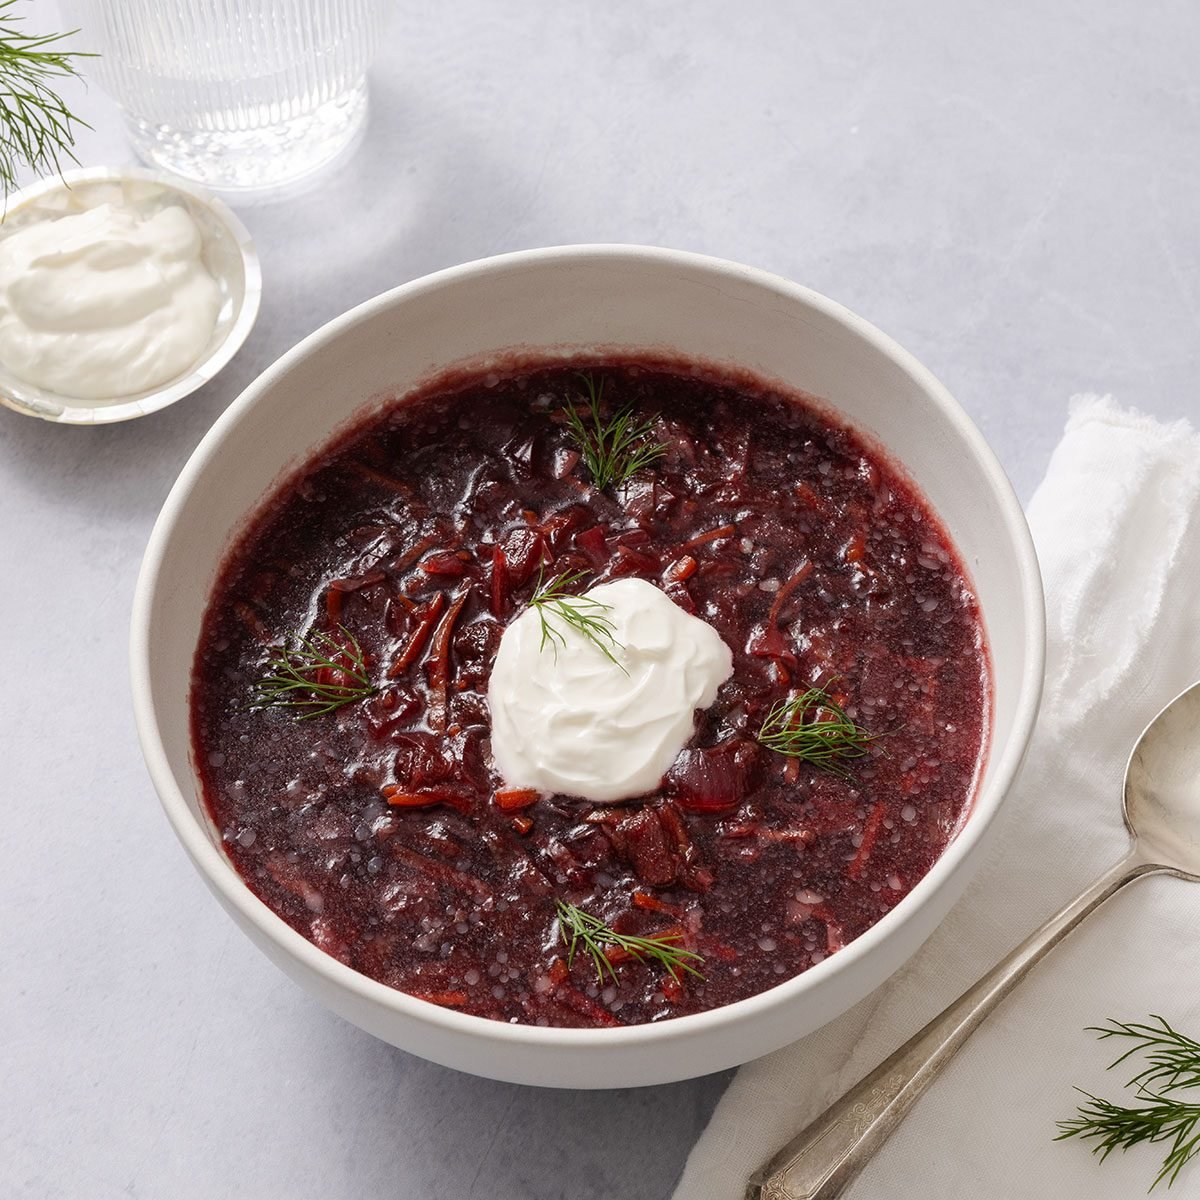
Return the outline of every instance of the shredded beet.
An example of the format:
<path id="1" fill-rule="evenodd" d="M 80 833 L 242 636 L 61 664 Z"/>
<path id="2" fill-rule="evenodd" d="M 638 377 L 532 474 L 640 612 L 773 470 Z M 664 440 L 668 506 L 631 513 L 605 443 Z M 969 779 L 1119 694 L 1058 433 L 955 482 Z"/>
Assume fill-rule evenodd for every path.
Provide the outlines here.
<path id="1" fill-rule="evenodd" d="M 665 452 L 618 491 L 597 490 L 564 422 L 563 404 L 583 396 L 575 363 L 450 376 L 345 435 L 276 492 L 231 554 L 212 596 L 196 658 L 192 733 L 206 801 L 229 855 L 251 888 L 298 931 L 352 967 L 434 1004 L 503 1021 L 605 1027 L 702 1011 L 758 993 L 818 963 L 881 919 L 925 873 L 956 831 L 970 798 L 986 734 L 987 667 L 977 609 L 951 545 L 929 507 L 889 462 L 808 403 L 751 380 L 663 362 L 615 360 L 589 368 L 604 379 L 604 405 L 631 406 Z M 585 571 L 584 587 L 627 575 L 647 579 L 719 632 L 734 652 L 734 672 L 655 793 L 615 807 L 509 785 L 492 768 L 486 685 L 502 633 L 543 579 Z M 360 649 L 372 687 L 353 703 L 308 721 L 285 709 L 249 710 L 269 650 L 315 630 Z M 844 779 L 760 746 L 756 735 L 771 706 L 818 684 L 863 728 L 879 736 Z M 696 977 L 609 945 L 603 980 L 583 948 L 568 962 L 555 918 L 558 900 L 578 907 L 623 936 L 661 938 L 701 956 Z M 346 680 L 339 657 L 328 681 Z"/>
<path id="2" fill-rule="evenodd" d="M 540 793 L 533 789 L 503 789 L 497 791 L 494 796 L 495 804 L 503 811 L 510 812 L 530 807 L 540 799 Z"/>
<path id="3" fill-rule="evenodd" d="M 394 678 L 403 674 L 418 660 L 445 604 L 445 593 L 438 592 L 420 608 L 413 612 L 414 626 L 407 640 L 389 672 L 389 676 Z"/>
<path id="4" fill-rule="evenodd" d="M 447 805 L 463 813 L 469 812 L 471 807 L 470 798 L 461 792 L 448 788 L 436 788 L 419 791 L 407 791 L 397 784 L 389 784 L 382 789 L 382 794 L 391 806 L 406 808 L 428 808 L 438 805 Z"/>
<path id="5" fill-rule="evenodd" d="M 427 721 L 430 729 L 437 734 L 443 732 L 446 726 L 448 705 L 448 692 L 450 676 L 450 646 L 455 624 L 468 598 L 468 593 L 464 590 L 451 605 L 435 634 L 431 650 L 431 662 L 429 668 L 429 701 L 427 713 Z"/>

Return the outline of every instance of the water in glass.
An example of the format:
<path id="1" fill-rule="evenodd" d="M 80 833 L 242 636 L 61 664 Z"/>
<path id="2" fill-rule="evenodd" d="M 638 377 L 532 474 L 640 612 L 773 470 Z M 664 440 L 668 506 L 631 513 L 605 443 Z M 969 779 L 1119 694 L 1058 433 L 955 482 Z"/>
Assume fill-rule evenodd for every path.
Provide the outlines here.
<path id="1" fill-rule="evenodd" d="M 366 72 L 377 45 L 388 0 L 62 0 L 66 20 L 80 28 L 78 43 L 101 54 L 86 69 L 122 107 L 135 150 L 146 160 L 181 175 L 223 189 L 258 188 L 294 180 L 313 171 L 351 143 L 364 125 L 367 108 Z"/>

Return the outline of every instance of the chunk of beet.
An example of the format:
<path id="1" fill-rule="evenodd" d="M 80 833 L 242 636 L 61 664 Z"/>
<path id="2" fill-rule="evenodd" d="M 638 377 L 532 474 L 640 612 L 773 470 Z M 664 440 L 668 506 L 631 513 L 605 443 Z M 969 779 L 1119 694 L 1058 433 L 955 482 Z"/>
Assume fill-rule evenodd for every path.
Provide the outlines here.
<path id="1" fill-rule="evenodd" d="M 625 575 L 636 574 L 651 575 L 659 573 L 661 569 L 661 562 L 657 556 L 640 551 L 633 547 L 623 544 L 617 546 L 618 556 L 612 567 L 612 574 L 617 575 Z"/>
<path id="2" fill-rule="evenodd" d="M 590 511 L 581 505 L 573 505 L 545 517 L 540 526 L 540 530 L 554 555 L 562 554 L 567 548 L 576 531 L 593 522 L 595 518 Z"/>
<path id="3" fill-rule="evenodd" d="M 428 575 L 456 578 L 460 578 L 466 573 L 467 565 L 458 555 L 452 552 L 440 552 L 429 555 L 420 564 L 420 568 Z"/>
<path id="4" fill-rule="evenodd" d="M 509 533 L 505 539 L 502 547 L 506 562 L 507 583 L 513 587 L 519 587 L 529 579 L 542 561 L 545 548 L 544 538 L 538 530 L 527 528 L 518 528 Z"/>
<path id="5" fill-rule="evenodd" d="M 443 782 L 454 774 L 455 764 L 444 753 L 445 741 L 431 733 L 420 731 L 414 731 L 395 736 L 398 747 L 394 760 L 394 774 L 397 781 L 403 788 L 416 790 Z"/>
<path id="6" fill-rule="evenodd" d="M 606 563 L 610 557 L 605 530 L 601 525 L 595 525 L 576 534 L 574 539 L 577 546 L 588 556 L 594 567 L 598 569 Z"/>
<path id="7" fill-rule="evenodd" d="M 676 604 L 686 612 L 692 615 L 697 615 L 697 606 L 686 584 L 682 583 L 669 583 L 663 589 L 665 594 Z"/>
<path id="8" fill-rule="evenodd" d="M 641 880 L 655 886 L 669 885 L 677 880 L 680 864 L 657 809 L 647 808 L 633 813 L 620 820 L 613 831 L 613 841 L 618 851 L 628 862 Z"/>
<path id="9" fill-rule="evenodd" d="M 753 747 L 740 739 L 732 739 L 710 748 L 685 750 L 679 755 L 664 782 L 666 791 L 684 810 L 703 813 L 724 811 L 737 807 L 745 795 L 750 764 L 753 757 Z"/>

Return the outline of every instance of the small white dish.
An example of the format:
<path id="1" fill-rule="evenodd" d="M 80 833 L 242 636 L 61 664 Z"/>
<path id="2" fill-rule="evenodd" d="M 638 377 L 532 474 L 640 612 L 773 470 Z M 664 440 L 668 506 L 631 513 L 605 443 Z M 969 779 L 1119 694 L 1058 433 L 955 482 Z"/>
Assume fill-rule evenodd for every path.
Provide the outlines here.
<path id="1" fill-rule="evenodd" d="M 149 210 L 171 204 L 181 205 L 198 226 L 203 242 L 202 260 L 218 285 L 222 306 L 204 354 L 184 373 L 148 391 L 100 400 L 83 399 L 56 394 L 23 381 L 0 364 L 0 403 L 15 411 L 57 423 L 91 425 L 121 422 L 160 410 L 190 394 L 216 375 L 242 346 L 257 316 L 261 297 L 261 274 L 258 257 L 247 229 L 226 205 L 198 188 L 153 170 L 131 168 L 88 168 L 72 170 L 29 187 L 10 197 L 0 232 L 0 240 L 34 222 L 81 212 L 107 201 L 132 202 Z"/>

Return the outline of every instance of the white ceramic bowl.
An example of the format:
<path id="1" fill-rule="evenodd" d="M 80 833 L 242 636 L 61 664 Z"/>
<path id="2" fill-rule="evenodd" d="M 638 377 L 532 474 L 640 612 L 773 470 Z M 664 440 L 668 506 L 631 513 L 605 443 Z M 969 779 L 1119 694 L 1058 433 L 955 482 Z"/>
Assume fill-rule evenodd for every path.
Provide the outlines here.
<path id="1" fill-rule="evenodd" d="M 246 933 L 272 960 L 334 1011 L 385 1041 L 451 1067 L 516 1083 L 591 1088 L 661 1083 L 711 1072 L 763 1055 L 836 1017 L 878 986 L 920 946 L 959 896 L 980 860 L 984 839 L 1022 758 L 1036 715 L 1043 675 L 1044 621 L 1039 573 L 1027 526 L 1009 483 L 978 431 L 941 385 L 904 350 L 846 309 L 804 288 L 758 270 L 697 255 L 642 247 L 582 246 L 520 252 L 444 270 L 368 301 L 309 336 L 261 375 L 219 419 L 185 466 L 154 527 L 136 591 L 132 624 L 132 686 L 140 739 L 153 781 L 176 833 L 212 891 Z M 973 578 L 990 644 L 994 677 L 992 744 L 974 806 L 959 835 L 913 891 L 868 932 L 811 970 L 753 998 L 700 1014 L 623 1029 L 578 1030 L 509 1025 L 437 1007 L 375 982 L 320 951 L 253 896 L 229 862 L 203 807 L 190 758 L 188 700 L 192 663 L 203 611 L 231 537 L 275 482 L 348 421 L 451 364 L 520 346 L 554 351 L 611 347 L 671 350 L 744 367 L 822 397 L 898 459 L 942 516 Z"/>

